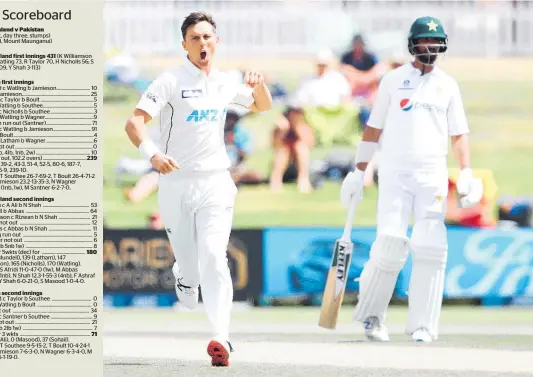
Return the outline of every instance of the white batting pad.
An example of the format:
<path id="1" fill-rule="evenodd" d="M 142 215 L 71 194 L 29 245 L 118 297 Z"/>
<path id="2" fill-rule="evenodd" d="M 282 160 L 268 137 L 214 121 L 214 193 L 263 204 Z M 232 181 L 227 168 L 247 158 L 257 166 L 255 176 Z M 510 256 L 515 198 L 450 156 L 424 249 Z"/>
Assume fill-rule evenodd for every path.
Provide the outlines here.
<path id="1" fill-rule="evenodd" d="M 414 225 L 410 242 L 413 263 L 408 293 L 409 305 L 406 333 L 410 335 L 419 328 L 424 328 L 429 331 L 433 339 L 437 339 L 442 302 L 447 254 L 447 232 L 443 222 L 435 219 L 426 219 Z"/>
<path id="2" fill-rule="evenodd" d="M 407 239 L 399 237 L 386 235 L 378 235 L 371 248 L 369 260 L 365 266 L 359 280 L 360 286 L 359 300 L 354 312 L 353 318 L 358 321 L 363 322 L 370 316 L 375 316 L 383 323 L 386 315 L 386 311 L 391 299 L 398 276 L 406 261 L 408 252 L 407 245 Z"/>

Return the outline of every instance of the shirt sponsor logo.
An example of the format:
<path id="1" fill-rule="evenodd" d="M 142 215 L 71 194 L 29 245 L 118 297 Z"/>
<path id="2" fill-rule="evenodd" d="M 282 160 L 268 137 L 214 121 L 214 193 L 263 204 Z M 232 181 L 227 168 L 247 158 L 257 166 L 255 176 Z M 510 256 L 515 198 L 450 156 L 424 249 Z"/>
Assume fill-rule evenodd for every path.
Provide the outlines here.
<path id="1" fill-rule="evenodd" d="M 226 109 L 221 111 L 218 109 L 198 109 L 200 110 L 195 110 L 190 113 L 186 118 L 186 122 L 190 123 L 207 122 L 212 122 L 221 121 L 225 115 Z"/>
<path id="2" fill-rule="evenodd" d="M 203 90 L 201 89 L 190 89 L 186 90 L 182 90 L 181 92 L 182 94 L 182 98 L 193 98 L 202 97 L 203 95 Z"/>
<path id="3" fill-rule="evenodd" d="M 400 102 L 400 106 L 403 111 L 407 111 L 411 110 L 412 106 L 412 104 L 409 99 L 402 99 Z"/>
<path id="4" fill-rule="evenodd" d="M 405 98 L 400 101 L 400 108 L 405 112 L 409 111 L 413 108 L 413 111 L 419 110 L 423 110 L 436 113 L 445 113 L 446 109 L 440 106 L 433 104 L 422 102 L 411 102 L 410 99 L 405 99 Z"/>

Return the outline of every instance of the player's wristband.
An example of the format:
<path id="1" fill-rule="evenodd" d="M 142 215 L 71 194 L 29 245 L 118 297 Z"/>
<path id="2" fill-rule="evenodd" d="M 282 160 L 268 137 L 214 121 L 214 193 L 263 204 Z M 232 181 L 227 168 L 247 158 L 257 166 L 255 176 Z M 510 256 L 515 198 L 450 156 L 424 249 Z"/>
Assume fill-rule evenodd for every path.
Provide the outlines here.
<path id="1" fill-rule="evenodd" d="M 358 146 L 356 153 L 355 162 L 356 166 L 359 163 L 367 163 L 371 161 L 374 154 L 378 148 L 378 143 L 374 142 L 361 141 Z"/>
<path id="2" fill-rule="evenodd" d="M 160 153 L 160 152 L 159 148 L 149 139 L 145 139 L 139 146 L 139 150 L 142 155 L 148 160 L 152 160 L 151 159 L 155 154 Z"/>

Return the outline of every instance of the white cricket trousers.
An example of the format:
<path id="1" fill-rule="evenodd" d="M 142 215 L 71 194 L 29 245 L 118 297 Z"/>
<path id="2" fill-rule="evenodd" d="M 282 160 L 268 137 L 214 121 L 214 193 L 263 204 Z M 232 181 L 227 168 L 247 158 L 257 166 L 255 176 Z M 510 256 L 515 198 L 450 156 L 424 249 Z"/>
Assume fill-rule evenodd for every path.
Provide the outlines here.
<path id="1" fill-rule="evenodd" d="M 233 287 L 227 257 L 227 248 L 232 227 L 234 205 L 237 189 L 228 171 L 221 171 L 205 173 L 196 173 L 180 176 L 179 170 L 175 176 L 161 176 L 158 191 L 158 199 L 160 211 L 175 258 L 175 270 L 184 285 L 201 288 L 202 298 L 208 319 L 212 327 L 214 339 L 229 340 L 229 328 L 233 297 Z"/>
<path id="2" fill-rule="evenodd" d="M 444 222 L 448 189 L 448 179 L 447 168 L 430 171 L 413 170 L 408 172 L 402 172 L 380 168 L 378 187 L 377 237 L 371 248 L 369 260 L 360 276 L 360 292 L 359 299 L 353 318 L 362 322 L 371 317 L 377 317 L 381 324 L 384 320 L 393 293 L 397 278 L 407 259 L 409 246 L 412 252 L 413 261 L 408 291 L 409 302 L 407 334 L 411 334 L 418 329 L 427 329 L 435 340 L 438 336 L 438 324 L 441 309 L 447 249 L 446 232 Z M 407 242 L 407 229 L 414 214 L 414 224 L 409 244 Z"/>
<path id="3" fill-rule="evenodd" d="M 405 237 L 412 217 L 416 223 L 423 219 L 431 218 L 444 221 L 445 217 L 448 189 L 448 169 L 440 169 L 432 172 L 415 170 L 408 172 L 380 169 L 379 173 L 378 190 L 377 223 L 377 234 Z"/>

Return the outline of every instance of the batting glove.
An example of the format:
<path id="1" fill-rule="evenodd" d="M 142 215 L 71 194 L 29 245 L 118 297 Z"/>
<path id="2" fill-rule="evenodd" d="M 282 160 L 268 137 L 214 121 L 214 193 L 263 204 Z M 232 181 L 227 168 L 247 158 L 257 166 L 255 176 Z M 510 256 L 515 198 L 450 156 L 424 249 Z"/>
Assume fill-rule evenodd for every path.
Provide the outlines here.
<path id="1" fill-rule="evenodd" d="M 360 170 L 356 168 L 353 172 L 348 173 L 344 180 L 341 187 L 341 202 L 343 206 L 347 209 L 350 207 L 352 198 L 354 195 L 356 197 L 358 202 L 362 200 L 363 196 L 364 178 L 365 172 Z"/>
<path id="2" fill-rule="evenodd" d="M 460 200 L 462 208 L 469 208 L 473 207 L 478 204 L 481 200 L 483 196 L 483 185 L 481 179 L 473 179 L 470 185 L 469 192 L 464 196 Z"/>
<path id="3" fill-rule="evenodd" d="M 473 179 L 473 177 L 472 170 L 469 168 L 465 168 L 460 171 L 459 177 L 457 181 L 457 185 L 456 186 L 458 194 L 463 196 L 468 194 L 470 191 L 470 187 L 472 183 Z"/>
<path id="4" fill-rule="evenodd" d="M 483 195 L 483 185 L 481 180 L 473 178 L 472 170 L 468 168 L 461 170 L 457 183 L 457 190 L 458 194 L 462 197 L 460 201 L 463 208 L 469 208 L 474 206 L 479 203 Z"/>

